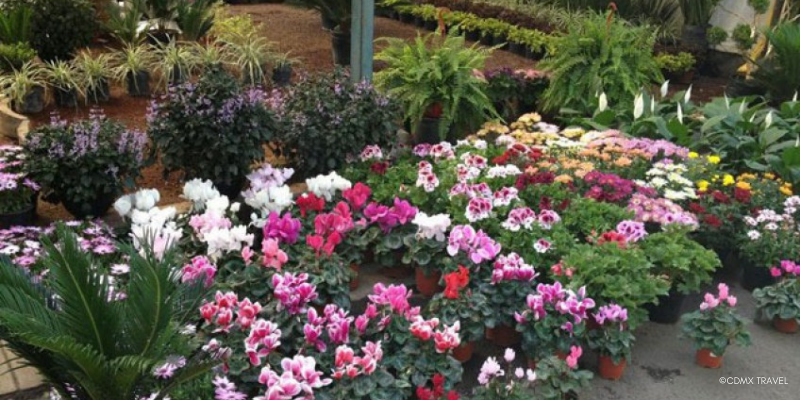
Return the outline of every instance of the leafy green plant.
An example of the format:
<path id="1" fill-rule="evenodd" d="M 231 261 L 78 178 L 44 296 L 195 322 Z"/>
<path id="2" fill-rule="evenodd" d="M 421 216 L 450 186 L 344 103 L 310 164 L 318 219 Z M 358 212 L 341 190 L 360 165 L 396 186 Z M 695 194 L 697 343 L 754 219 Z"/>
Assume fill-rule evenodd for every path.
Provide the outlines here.
<path id="1" fill-rule="evenodd" d="M 410 44 L 403 39 L 393 38 L 379 39 L 388 46 L 376 55 L 375 59 L 386 63 L 388 66 L 375 75 L 376 86 L 386 91 L 389 96 L 397 100 L 403 106 L 405 119 L 415 128 L 432 107 L 440 107 L 442 111 L 442 122 L 439 127 L 439 134 L 441 138 L 445 137 L 451 126 L 464 130 L 477 127 L 487 120 L 498 116 L 485 91 L 486 82 L 474 74 L 474 70 L 482 70 L 491 51 L 476 46 L 466 47 L 464 37 L 451 33 L 441 39 L 434 34 L 419 36 Z"/>
<path id="2" fill-rule="evenodd" d="M 800 318 L 800 281 L 796 277 L 788 277 L 775 284 L 762 288 L 758 288 L 753 291 L 753 295 L 758 309 L 765 317 L 771 320 L 777 318 L 788 320 L 796 319 Z"/>
<path id="3" fill-rule="evenodd" d="M 332 22 L 334 31 L 346 33 L 350 31 L 352 15 L 352 2 L 349 0 L 299 0 L 298 3 L 312 9 L 319 11 L 322 17 Z"/>
<path id="4" fill-rule="evenodd" d="M 84 88 L 87 95 L 87 101 L 92 100 L 97 101 L 108 96 L 108 87 L 109 83 L 113 78 L 112 55 L 107 53 L 93 54 L 87 50 L 79 54 L 74 60 L 83 80 L 81 86 Z"/>
<path id="5" fill-rule="evenodd" d="M 556 356 L 552 356 L 537 362 L 536 374 L 537 374 L 535 393 L 537 398 L 552 400 L 564 399 L 568 396 L 573 396 L 579 391 L 589 386 L 589 382 L 593 376 L 591 372 L 570 367 L 566 361 Z"/>
<path id="6" fill-rule="evenodd" d="M 598 329 L 593 329 L 588 331 L 588 342 L 590 347 L 598 352 L 603 356 L 610 357 L 614 364 L 618 365 L 624 360 L 630 360 L 632 347 L 635 340 L 633 333 L 625 326 L 625 322 L 612 322 L 604 321 Z"/>
<path id="7" fill-rule="evenodd" d="M 698 243 L 690 238 L 686 229 L 677 224 L 673 224 L 664 231 L 648 235 L 641 243 L 641 248 L 646 254 L 647 258 L 654 268 L 653 275 L 666 277 L 673 287 L 677 288 L 680 293 L 687 294 L 697 291 L 704 284 L 710 282 L 714 271 L 722 264 L 714 251 L 706 249 Z"/>
<path id="8" fill-rule="evenodd" d="M 274 140 L 279 146 L 279 152 L 301 175 L 310 176 L 331 171 L 345 165 L 348 155 L 359 155 L 366 145 L 375 144 L 385 146 L 392 142 L 398 128 L 399 110 L 396 104 L 367 83 L 353 84 L 347 75 L 338 70 L 332 74 L 306 76 L 298 82 L 282 97 L 274 100 L 273 107 L 281 122 Z M 398 237 L 398 247 L 403 244 Z"/>
<path id="9" fill-rule="evenodd" d="M 143 28 L 139 26 L 144 16 L 143 5 L 141 1 L 133 0 L 120 4 L 116 2 L 108 2 L 107 11 L 108 18 L 105 22 L 105 28 L 121 43 L 128 46 L 139 44 L 146 38 L 146 34 L 150 26 L 149 20 Z"/>
<path id="10" fill-rule="evenodd" d="M 95 12 L 91 4 L 84 0 L 31 0 L 30 4 L 33 10 L 33 16 L 31 21 L 33 38 L 31 44 L 41 59 L 47 61 L 58 59 L 70 59 L 76 50 L 89 44 L 97 29 L 97 22 Z"/>
<path id="11" fill-rule="evenodd" d="M 745 51 L 750 49 L 755 42 L 755 38 L 753 32 L 753 30 L 749 24 L 742 24 L 735 25 L 735 27 L 731 34 L 731 38 L 736 42 L 737 46 L 741 51 Z"/>
<path id="12" fill-rule="evenodd" d="M 755 87 L 773 102 L 788 101 L 800 90 L 800 22 L 786 22 L 766 32 L 767 37 L 771 46 L 771 53 L 764 59 L 755 61 L 757 69 L 752 75 L 752 80 L 748 86 Z"/>
<path id="13" fill-rule="evenodd" d="M 206 36 L 214 24 L 215 16 L 215 7 L 219 4 L 219 0 L 196 0 L 191 2 L 187 1 L 180 1 L 176 8 L 176 22 L 181 32 L 182 39 L 188 41 L 196 41 Z"/>
<path id="14" fill-rule="evenodd" d="M 51 61 L 46 64 L 44 68 L 44 75 L 48 82 L 54 87 L 65 92 L 70 91 L 82 92 L 83 87 L 82 85 L 83 79 L 81 70 L 72 62 L 62 61 Z"/>
<path id="15" fill-rule="evenodd" d="M 30 43 L 33 37 L 32 33 L 33 31 L 32 27 L 33 9 L 28 5 L 24 3 L 9 9 L 5 9 L 0 12 L 0 42 L 8 44 L 19 44 Z"/>
<path id="16" fill-rule="evenodd" d="M 611 104 L 630 104 L 637 93 L 644 87 L 664 80 L 651 50 L 656 38 L 654 30 L 647 26 L 633 26 L 612 16 L 607 17 L 601 14 L 594 14 L 591 18 L 587 18 L 582 24 L 570 26 L 565 35 L 555 39 L 556 53 L 548 55 L 539 66 L 551 72 L 551 84 L 544 94 L 543 108 L 548 111 L 555 111 L 563 107 L 577 109 L 586 109 L 585 99 L 587 94 L 605 92 Z"/>
<path id="17" fill-rule="evenodd" d="M 153 46 L 145 44 L 129 44 L 113 54 L 112 64 L 114 69 L 112 71 L 114 80 L 121 82 L 125 82 L 131 76 L 143 72 L 151 72 L 155 63 L 155 55 Z"/>
<path id="18" fill-rule="evenodd" d="M 229 42 L 224 45 L 231 56 L 232 63 L 240 68 L 240 72 L 243 79 L 247 84 L 258 85 L 263 84 L 266 78 L 265 69 L 266 64 L 270 61 L 271 53 L 271 44 L 266 38 L 255 35 L 239 41 Z"/>
<path id="19" fill-rule="evenodd" d="M 620 17 L 638 25 L 659 26 L 658 35 L 664 39 L 673 40 L 680 37 L 685 22 L 684 13 L 681 6 L 681 0 L 617 0 L 613 2 Z M 602 12 L 609 8 L 609 1 L 605 0 L 544 0 L 537 3 L 556 5 L 563 8 L 569 12 L 589 10 L 587 14 L 582 14 L 577 17 L 578 22 L 584 16 L 593 12 Z"/>
<path id="20" fill-rule="evenodd" d="M 41 184 L 44 200 L 55 203 L 61 202 L 74 214 L 90 214 L 92 205 L 105 203 L 107 209 L 125 187 L 132 187 L 144 163 L 144 154 L 147 138 L 143 133 L 126 129 L 124 125 L 94 113 L 90 119 L 77 121 L 69 124 L 65 121 L 55 121 L 51 124 L 38 128 L 30 133 L 24 146 L 26 158 L 30 161 L 26 164 L 30 176 Z M 70 173 L 81 170 L 80 174 Z"/>
<path id="21" fill-rule="evenodd" d="M 16 43 L 14 44 L 0 44 L 0 69 L 6 72 L 11 72 L 20 69 L 25 64 L 34 60 L 36 53 L 27 43 Z"/>
<path id="22" fill-rule="evenodd" d="M 273 139 L 275 124 L 272 113 L 264 106 L 264 93 L 253 89 L 249 91 L 243 90 L 232 76 L 220 67 L 211 67 L 206 70 L 196 85 L 192 84 L 180 85 L 169 91 L 164 100 L 150 109 L 151 116 L 148 131 L 166 171 L 183 170 L 185 180 L 196 178 L 210 179 L 217 185 L 243 185 L 252 165 L 264 157 L 264 144 Z M 235 108 L 228 104 L 240 104 Z"/>
<path id="23" fill-rule="evenodd" d="M 179 5 L 187 0 L 139 0 L 145 15 L 148 19 L 157 21 L 155 27 L 158 32 L 165 33 L 170 31 L 169 24 L 177 18 L 178 9 Z"/>
<path id="24" fill-rule="evenodd" d="M 205 292 L 200 286 L 181 284 L 178 278 L 180 263 L 173 252 L 159 260 L 150 250 L 143 255 L 132 249 L 127 250 L 131 272 L 126 284 L 122 288 L 128 296 L 124 301 L 109 301 L 119 289 L 114 286 L 108 276 L 98 271 L 96 262 L 89 253 L 82 251 L 75 235 L 61 224 L 57 229 L 58 247 L 48 238 L 42 238 L 45 255 L 40 260 L 50 270 L 42 284 L 34 283 L 33 278 L 5 258 L 0 261 L 0 319 L 4 325 L 0 335 L 10 349 L 39 371 L 61 396 L 97 400 L 128 400 L 147 393 L 156 393 L 156 398 L 162 398 L 177 385 L 203 374 L 219 363 L 200 350 L 201 343 L 192 343 L 189 336 L 178 334 L 181 327 L 189 323 Z M 155 367 L 180 356 L 185 363 L 167 380 L 160 382 L 151 374 Z"/>
<path id="25" fill-rule="evenodd" d="M 484 338 L 485 325 L 484 321 L 492 312 L 487 299 L 480 291 L 472 290 L 467 287 L 469 283 L 469 273 L 465 269 L 446 275 L 445 280 L 447 287 L 444 292 L 436 294 L 428 305 L 428 309 L 431 314 L 439 318 L 441 322 L 447 325 L 453 325 L 456 321 L 460 321 L 460 332 L 462 343 L 476 342 Z M 460 277 L 459 274 L 463 275 L 464 282 L 449 282 Z"/>
<path id="26" fill-rule="evenodd" d="M 214 23 L 209 33 L 212 36 L 224 43 L 231 43 L 240 41 L 257 35 L 258 31 L 258 27 L 253 21 L 251 16 L 247 14 L 230 15 L 225 8 L 219 8 L 216 13 Z"/>
<path id="27" fill-rule="evenodd" d="M 198 60 L 191 46 L 175 41 L 170 41 L 168 44 L 161 43 L 154 52 L 156 61 L 155 65 L 155 69 L 160 72 L 161 78 L 161 83 L 166 89 L 171 84 L 179 84 L 188 79 L 198 66 Z"/>
<path id="28" fill-rule="evenodd" d="M 707 30 L 706 35 L 706 39 L 710 46 L 713 47 L 718 45 L 725 41 L 728 37 L 728 33 L 722 28 L 718 26 L 713 26 Z"/>
<path id="29" fill-rule="evenodd" d="M 749 346 L 751 341 L 749 332 L 747 330 L 747 321 L 737 313 L 734 307 L 736 303 L 736 298 L 728 294 L 728 289 L 726 285 L 720 284 L 718 298 L 710 293 L 706 294 L 699 310 L 683 315 L 682 320 L 681 337 L 693 340 L 696 350 L 707 349 L 714 355 L 718 357 L 722 356 L 729 345 L 734 343 L 743 346 Z"/>
<path id="30" fill-rule="evenodd" d="M 47 83 L 43 67 L 30 61 L 23 64 L 20 69 L 15 69 L 12 73 L 5 75 L 0 75 L 0 92 L 2 96 L 9 99 L 17 107 L 25 102 L 26 96 L 33 90 L 38 87 L 43 89 Z"/>
<path id="31" fill-rule="evenodd" d="M 598 304 L 616 303 L 629 310 L 629 325 L 633 330 L 640 323 L 646 320 L 646 312 L 643 308 L 644 304 L 655 301 L 658 296 L 667 294 L 669 286 L 666 280 L 654 274 L 652 265 L 649 261 L 645 252 L 635 247 L 621 248 L 614 243 L 602 244 L 578 244 L 563 259 L 563 268 L 574 270 L 573 277 L 567 281 L 571 287 L 586 287 L 586 292 L 591 294 Z"/>
<path id="32" fill-rule="evenodd" d="M 677 54 L 662 53 L 656 56 L 656 62 L 661 70 L 673 73 L 684 73 L 690 70 L 694 67 L 696 61 L 694 56 L 690 53 L 686 52 L 681 52 Z"/>
<path id="33" fill-rule="evenodd" d="M 686 24 L 703 27 L 707 25 L 711 17 L 711 15 L 720 0 L 680 0 L 682 13 L 683 13 Z"/>

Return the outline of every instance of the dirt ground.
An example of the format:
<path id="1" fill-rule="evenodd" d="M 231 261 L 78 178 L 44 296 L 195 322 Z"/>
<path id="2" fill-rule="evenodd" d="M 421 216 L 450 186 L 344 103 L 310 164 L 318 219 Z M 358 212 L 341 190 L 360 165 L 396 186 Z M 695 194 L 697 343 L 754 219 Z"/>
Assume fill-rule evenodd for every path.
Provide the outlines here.
<path id="1" fill-rule="evenodd" d="M 289 51 L 290 55 L 300 61 L 299 68 L 312 71 L 330 71 L 333 67 L 330 36 L 322 29 L 320 18 L 316 12 L 280 4 L 232 5 L 233 12 L 250 14 L 256 23 L 261 23 L 261 31 L 280 51 Z M 99 105 L 107 116 L 120 120 L 133 129 L 146 129 L 145 115 L 147 107 L 151 100 L 128 97 L 122 87 L 113 87 L 111 101 Z M 169 204 L 180 200 L 181 185 L 176 175 L 164 180 L 162 168 L 157 164 L 144 169 L 142 178 L 137 182 L 139 187 L 156 188 L 161 191 L 163 204 Z M 417 35 L 418 29 L 412 25 L 385 18 L 375 18 L 375 37 L 396 37 L 411 39 Z M 30 116 L 32 128 L 49 122 L 52 113 L 57 112 L 61 117 L 69 120 L 87 117 L 91 106 L 82 106 L 76 109 L 59 109 L 51 104 L 44 112 Z M 487 62 L 487 68 L 509 67 L 514 68 L 535 68 L 535 62 L 505 51 L 499 50 L 493 53 Z M 720 95 L 723 89 L 724 80 L 701 78 L 695 82 L 693 91 L 695 99 L 701 100 Z M 69 214 L 61 206 L 40 202 L 38 211 L 44 222 L 52 220 L 69 218 Z M 673 85 L 672 90 L 683 90 L 685 86 Z M 377 44 L 376 51 L 380 50 L 381 45 Z"/>

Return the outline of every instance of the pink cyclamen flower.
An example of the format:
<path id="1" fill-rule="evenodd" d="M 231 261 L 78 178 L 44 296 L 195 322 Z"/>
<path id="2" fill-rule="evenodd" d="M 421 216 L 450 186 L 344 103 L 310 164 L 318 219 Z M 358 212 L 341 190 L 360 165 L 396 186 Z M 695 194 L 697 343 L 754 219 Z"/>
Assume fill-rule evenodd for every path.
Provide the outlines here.
<path id="1" fill-rule="evenodd" d="M 570 354 L 567 356 L 566 361 L 569 368 L 574 369 L 577 367 L 578 361 L 582 354 L 582 348 L 578 346 L 572 346 L 571 349 Z"/>
<path id="2" fill-rule="evenodd" d="M 287 254 L 282 250 L 279 247 L 278 241 L 276 239 L 266 238 L 262 241 L 262 250 L 264 254 L 263 263 L 264 267 L 273 268 L 280 271 L 282 267 L 288 260 Z"/>

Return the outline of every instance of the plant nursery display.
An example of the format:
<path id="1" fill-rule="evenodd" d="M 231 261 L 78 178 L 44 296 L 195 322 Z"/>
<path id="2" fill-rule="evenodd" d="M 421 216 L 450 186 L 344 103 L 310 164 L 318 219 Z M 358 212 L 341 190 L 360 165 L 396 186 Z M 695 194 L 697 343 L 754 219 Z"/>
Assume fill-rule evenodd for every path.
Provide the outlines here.
<path id="1" fill-rule="evenodd" d="M 779 331 L 786 333 L 796 333 L 798 329 L 798 319 L 800 315 L 800 290 L 798 290 L 798 276 L 800 272 L 796 263 L 789 260 L 782 260 L 779 265 L 770 268 L 770 273 L 774 278 L 779 279 L 778 283 L 763 288 L 755 289 L 753 293 L 758 308 L 765 317 L 772 320 L 773 326 Z"/>

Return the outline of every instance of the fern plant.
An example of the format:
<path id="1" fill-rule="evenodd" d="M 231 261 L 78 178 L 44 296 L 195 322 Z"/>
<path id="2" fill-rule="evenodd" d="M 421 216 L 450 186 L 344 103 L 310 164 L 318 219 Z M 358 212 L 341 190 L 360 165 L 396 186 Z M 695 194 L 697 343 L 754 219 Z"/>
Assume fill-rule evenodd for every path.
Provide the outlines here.
<path id="1" fill-rule="evenodd" d="M 605 92 L 610 105 L 625 104 L 632 104 L 634 98 L 641 89 L 662 81 L 663 77 L 652 53 L 656 37 L 655 30 L 647 26 L 633 26 L 624 21 L 613 18 L 613 14 L 607 15 L 595 14 L 580 23 L 570 26 L 566 35 L 554 39 L 555 54 L 550 54 L 543 61 L 540 66 L 551 73 L 551 83 L 543 96 L 545 112 L 554 112 L 561 108 L 584 110 L 587 106 L 586 101 L 598 93 Z"/>
<path id="2" fill-rule="evenodd" d="M 159 259 L 148 249 L 141 255 L 129 247 L 126 251 L 130 259 L 130 275 L 124 288 L 127 298 L 123 301 L 112 301 L 111 281 L 90 254 L 82 251 L 76 237 L 64 225 L 57 227 L 58 247 L 49 238 L 42 238 L 45 255 L 40 260 L 49 272 L 42 282 L 34 283 L 26 271 L 17 267 L 7 258 L 0 260 L 0 336 L 10 349 L 38 371 L 64 398 L 84 400 L 131 400 L 149 396 L 155 391 L 154 399 L 162 399 L 177 385 L 206 373 L 219 362 L 199 349 L 200 343 L 190 343 L 189 336 L 179 334 L 180 328 L 190 321 L 206 292 L 202 285 L 184 285 L 179 282 L 179 269 L 175 254 L 169 252 Z M 153 375 L 154 368 L 175 357 L 185 357 L 185 365 L 177 370 L 171 378 L 157 380 Z"/>
<path id="3" fill-rule="evenodd" d="M 443 140 L 452 125 L 463 130 L 479 126 L 488 119 L 500 118 L 486 93 L 486 80 L 474 73 L 475 70 L 483 71 L 486 59 L 492 50 L 476 46 L 467 47 L 463 36 L 451 33 L 441 37 L 431 34 L 424 36 L 418 35 L 414 41 L 409 43 L 402 39 L 394 38 L 379 39 L 388 45 L 374 58 L 387 64 L 386 68 L 375 74 L 376 86 L 386 91 L 389 96 L 395 99 L 403 106 L 405 118 L 414 128 L 418 125 L 431 107 L 442 108 L 442 122 L 439 127 L 439 135 Z"/>
<path id="4" fill-rule="evenodd" d="M 777 103 L 791 99 L 800 89 L 800 22 L 785 22 L 772 30 L 765 32 L 771 46 L 771 54 L 762 61 L 757 61 L 758 68 L 753 75 L 753 84 L 760 89 L 772 101 Z"/>

